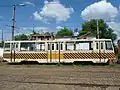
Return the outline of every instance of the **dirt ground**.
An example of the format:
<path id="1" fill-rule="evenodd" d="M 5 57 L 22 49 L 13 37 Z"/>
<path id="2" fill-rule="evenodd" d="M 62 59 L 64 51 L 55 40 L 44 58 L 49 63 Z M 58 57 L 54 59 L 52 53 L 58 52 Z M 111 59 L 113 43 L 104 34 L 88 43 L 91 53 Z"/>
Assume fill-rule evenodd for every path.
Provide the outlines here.
<path id="1" fill-rule="evenodd" d="M 61 65 L 60 67 L 56 65 L 12 65 L 0 64 L 0 90 L 120 90 L 120 66 L 116 67 L 112 66 L 88 66 L 90 65 L 84 66 L 65 66 Z"/>

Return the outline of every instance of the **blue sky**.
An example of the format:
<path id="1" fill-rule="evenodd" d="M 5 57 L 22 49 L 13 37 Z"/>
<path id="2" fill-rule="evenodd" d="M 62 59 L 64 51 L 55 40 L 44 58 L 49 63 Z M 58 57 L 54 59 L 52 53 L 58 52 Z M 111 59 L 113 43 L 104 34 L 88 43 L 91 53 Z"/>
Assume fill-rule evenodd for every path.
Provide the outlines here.
<path id="1" fill-rule="evenodd" d="M 73 29 L 77 28 L 81 29 L 81 26 L 84 22 L 89 20 L 93 18 L 96 19 L 97 17 L 97 19 L 101 18 L 104 19 L 109 26 L 114 29 L 118 36 L 119 38 L 120 19 L 119 20 L 120 12 L 119 8 L 120 2 L 119 0 L 47 0 L 49 1 L 45 0 L 1 0 L 0 7 L 0 29 L 4 30 L 4 40 L 9 40 L 11 37 L 11 26 L 10 28 L 12 21 L 11 19 L 12 15 L 12 5 L 17 4 L 23 3 L 28 5 L 21 7 L 23 6 L 18 6 L 16 7 L 15 22 L 15 35 L 19 34 L 24 33 L 28 34 L 32 32 L 34 25 L 35 30 L 38 32 L 40 32 L 42 28 L 44 32 L 49 31 L 51 32 L 52 31 L 56 32 L 57 31 L 61 28 L 65 26 L 66 27 Z M 0 35 L 1 36 L 1 32 Z"/>

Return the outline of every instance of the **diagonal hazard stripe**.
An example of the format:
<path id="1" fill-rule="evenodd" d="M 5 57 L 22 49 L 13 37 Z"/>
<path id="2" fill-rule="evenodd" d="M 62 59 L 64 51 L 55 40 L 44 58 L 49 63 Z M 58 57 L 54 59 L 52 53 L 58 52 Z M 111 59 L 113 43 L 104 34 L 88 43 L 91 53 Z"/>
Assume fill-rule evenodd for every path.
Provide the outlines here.
<path id="1" fill-rule="evenodd" d="M 47 54 L 45 53 L 16 53 L 15 56 L 16 59 L 47 59 Z M 3 57 L 6 58 L 10 58 L 11 57 L 10 53 L 4 53 Z M 12 59 L 14 57 L 12 54 Z"/>
<path id="2" fill-rule="evenodd" d="M 91 52 L 93 53 L 64 53 L 63 55 L 64 59 L 100 59 L 98 58 L 104 59 L 111 58 L 115 58 L 115 54 L 113 53 L 95 53 Z"/>

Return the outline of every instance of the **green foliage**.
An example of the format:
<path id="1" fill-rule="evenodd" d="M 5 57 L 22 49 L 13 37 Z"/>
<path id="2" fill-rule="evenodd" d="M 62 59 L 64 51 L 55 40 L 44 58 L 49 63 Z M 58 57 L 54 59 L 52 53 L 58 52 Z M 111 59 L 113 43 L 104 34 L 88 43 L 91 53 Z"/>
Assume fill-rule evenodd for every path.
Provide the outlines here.
<path id="1" fill-rule="evenodd" d="M 99 25 L 98 23 L 99 29 L 99 34 L 100 38 L 112 39 L 113 42 L 116 38 L 117 40 L 117 36 L 112 29 L 108 27 L 108 25 L 103 21 L 105 20 L 99 19 L 98 21 Z M 84 23 L 83 25 L 82 23 L 82 30 L 80 30 L 79 35 L 79 36 L 89 33 L 88 35 L 92 35 L 97 37 L 97 20 L 93 19 L 89 21 Z"/>
<path id="2" fill-rule="evenodd" d="M 4 41 L 0 42 L 0 47 L 2 48 L 4 46 L 4 42 L 2 42 Z"/>
<path id="3" fill-rule="evenodd" d="M 118 46 L 113 43 L 114 51 L 115 51 L 115 55 L 118 56 Z"/>
<path id="4" fill-rule="evenodd" d="M 15 36 L 15 40 L 28 40 L 28 36 L 24 34 L 19 35 Z"/>
<path id="5" fill-rule="evenodd" d="M 65 36 L 73 36 L 73 31 L 68 29 L 69 28 L 64 27 L 64 28 L 57 32 L 56 36 L 58 37 Z"/>
<path id="6" fill-rule="evenodd" d="M 43 34 L 47 35 L 51 35 L 51 33 L 49 32 L 47 32 Z"/>

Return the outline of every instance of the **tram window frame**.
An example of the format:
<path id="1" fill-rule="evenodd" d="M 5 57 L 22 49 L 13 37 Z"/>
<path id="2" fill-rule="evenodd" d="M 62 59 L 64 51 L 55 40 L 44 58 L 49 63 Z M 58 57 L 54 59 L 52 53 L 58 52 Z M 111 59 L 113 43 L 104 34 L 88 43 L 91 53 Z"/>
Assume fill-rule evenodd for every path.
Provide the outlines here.
<path id="1" fill-rule="evenodd" d="M 48 50 L 50 50 L 50 43 L 48 43 Z"/>
<path id="2" fill-rule="evenodd" d="M 18 51 L 18 43 L 13 43 L 15 44 L 14 47 L 15 51 Z"/>
<path id="3" fill-rule="evenodd" d="M 38 51 L 45 51 L 45 43 L 38 43 L 39 47 L 40 48 L 36 50 Z M 43 47 L 44 47 L 44 48 L 43 49 Z"/>
<path id="4" fill-rule="evenodd" d="M 29 44 L 31 44 L 26 42 L 21 42 L 23 43 L 20 43 L 20 51 L 29 51 L 27 49 Z M 34 47 L 35 43 L 31 43 L 32 44 L 32 48 L 33 50 L 32 51 L 36 50 L 35 49 L 35 45 Z"/>
<path id="5" fill-rule="evenodd" d="M 102 41 L 101 44 L 101 49 L 104 49 L 104 46 Z"/>
<path id="6" fill-rule="evenodd" d="M 74 44 L 76 45 L 74 46 L 74 50 L 76 50 L 76 51 L 82 51 L 87 49 L 84 49 L 84 47 L 83 46 L 84 44 L 88 44 L 87 48 L 88 47 L 87 50 L 93 50 L 93 41 L 77 41 Z M 79 48 L 80 46 L 81 48 Z M 81 46 L 82 46 L 82 47 Z M 79 49 L 78 48 L 79 48 Z"/>
<path id="7" fill-rule="evenodd" d="M 61 43 L 60 46 L 60 50 L 63 50 L 63 43 Z"/>
<path id="8" fill-rule="evenodd" d="M 35 43 L 28 43 L 29 51 L 34 51 L 35 47 L 34 48 Z"/>
<path id="9" fill-rule="evenodd" d="M 93 42 L 91 41 L 89 41 L 89 50 L 93 50 Z"/>
<path id="10" fill-rule="evenodd" d="M 59 50 L 59 45 L 60 44 L 56 43 L 56 50 Z"/>
<path id="11" fill-rule="evenodd" d="M 100 43 L 96 42 L 96 49 L 99 49 L 99 44 Z"/>
<path id="12" fill-rule="evenodd" d="M 105 41 L 105 49 L 108 50 L 113 50 L 113 47 L 111 41 Z M 110 45 L 108 49 L 108 43 Z"/>
<path id="13" fill-rule="evenodd" d="M 5 43 L 4 46 L 4 51 L 10 51 L 10 43 Z"/>
<path id="14" fill-rule="evenodd" d="M 66 42 L 65 49 L 67 51 L 74 51 L 74 46 L 74 42 Z M 73 49 L 69 48 L 68 49 L 68 44 L 70 44 L 73 48 Z"/>
<path id="15" fill-rule="evenodd" d="M 55 47 L 54 43 L 51 44 L 52 50 L 56 50 L 55 49 L 54 45 Z"/>

